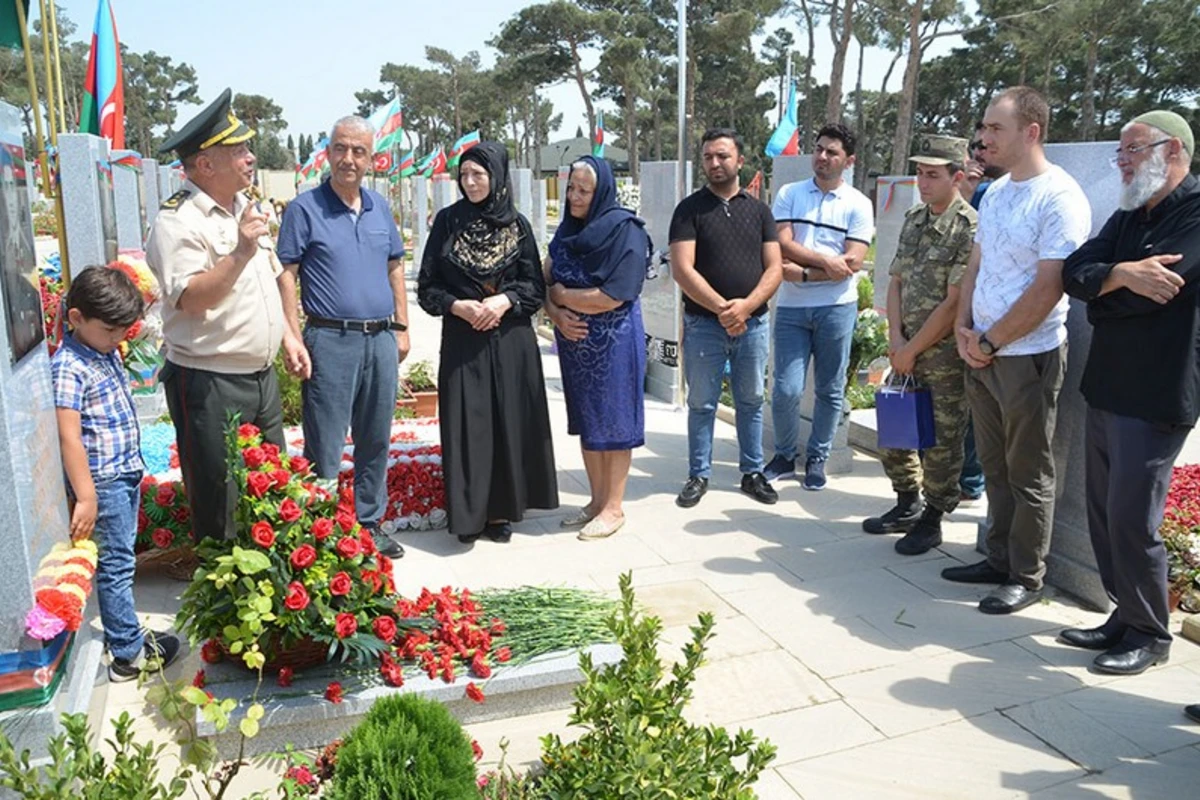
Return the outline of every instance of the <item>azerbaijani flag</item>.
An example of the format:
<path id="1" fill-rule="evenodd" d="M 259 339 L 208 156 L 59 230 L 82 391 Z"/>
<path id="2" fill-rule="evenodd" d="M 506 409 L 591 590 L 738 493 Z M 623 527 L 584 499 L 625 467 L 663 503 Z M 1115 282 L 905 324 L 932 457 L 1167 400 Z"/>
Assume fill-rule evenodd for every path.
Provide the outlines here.
<path id="1" fill-rule="evenodd" d="M 416 172 L 415 165 L 415 149 L 402 157 L 397 166 L 400 177 L 408 177 L 412 175 Z"/>
<path id="2" fill-rule="evenodd" d="M 115 21 L 109 0 L 99 0 L 86 75 L 79 130 L 107 138 L 112 148 L 125 149 L 125 114 L 122 65 Z"/>
<path id="3" fill-rule="evenodd" d="M 374 152 L 379 153 L 389 150 L 398 144 L 403 132 L 403 114 L 398 98 L 394 97 L 389 104 L 378 109 L 370 116 L 369 121 L 376 130 Z"/>
<path id="4" fill-rule="evenodd" d="M 787 108 L 783 117 L 767 144 L 765 150 L 767 156 L 773 158 L 782 155 L 799 155 L 798 143 L 797 100 L 795 83 L 792 83 L 789 90 L 789 98 Z"/>
<path id="5" fill-rule="evenodd" d="M 451 149 L 450 156 L 446 164 L 447 168 L 452 168 L 457 167 L 463 154 L 480 142 L 480 133 L 478 129 L 459 138 L 454 144 Z"/>
<path id="6" fill-rule="evenodd" d="M 0 3 L 0 47 L 18 50 L 23 50 L 23 38 L 18 19 L 15 2 Z M 27 24 L 28 18 L 29 0 L 23 0 L 23 9 Z"/>
<path id="7" fill-rule="evenodd" d="M 598 112 L 596 126 L 593 138 L 592 155 L 597 158 L 603 158 L 605 146 L 605 132 L 603 118 L 603 111 Z"/>
<path id="8" fill-rule="evenodd" d="M 441 146 L 437 150 L 431 153 L 427 156 L 415 167 L 415 171 L 423 177 L 428 178 L 435 174 L 444 173 L 446 170 L 447 162 L 445 152 Z"/>
<path id="9" fill-rule="evenodd" d="M 142 156 L 138 152 L 131 150 L 113 150 L 110 154 L 110 160 L 113 165 L 133 169 L 141 169 L 142 165 Z"/>

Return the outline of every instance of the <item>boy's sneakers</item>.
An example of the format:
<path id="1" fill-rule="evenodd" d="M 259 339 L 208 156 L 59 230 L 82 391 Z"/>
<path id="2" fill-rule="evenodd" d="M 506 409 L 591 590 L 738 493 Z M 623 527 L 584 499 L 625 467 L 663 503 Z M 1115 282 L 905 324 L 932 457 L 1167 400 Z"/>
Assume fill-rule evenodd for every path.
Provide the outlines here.
<path id="1" fill-rule="evenodd" d="M 143 670 L 151 670 L 164 669 L 172 664 L 180 654 L 181 644 L 176 636 L 169 633 L 148 631 L 145 633 L 143 650 L 135 659 L 129 660 L 112 657 L 109 667 L 109 681 L 115 683 L 125 682 L 137 678 Z"/>
<path id="2" fill-rule="evenodd" d="M 783 478 L 795 477 L 795 459 L 790 459 L 781 455 L 775 455 L 763 471 L 763 473 L 767 481 L 774 481 Z"/>
<path id="3" fill-rule="evenodd" d="M 803 486 L 806 490 L 815 491 L 819 491 L 825 488 L 827 482 L 825 474 L 825 461 L 821 459 L 811 458 L 806 461 L 805 474 Z"/>

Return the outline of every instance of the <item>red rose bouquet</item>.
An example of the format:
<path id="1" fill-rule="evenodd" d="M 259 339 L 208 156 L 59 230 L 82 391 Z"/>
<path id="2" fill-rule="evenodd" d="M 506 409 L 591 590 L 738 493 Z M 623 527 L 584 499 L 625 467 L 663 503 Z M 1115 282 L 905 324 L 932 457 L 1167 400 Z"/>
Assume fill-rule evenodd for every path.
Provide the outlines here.
<path id="1" fill-rule="evenodd" d="M 393 646 L 378 635 L 389 632 L 396 600 L 390 562 L 378 554 L 368 533 L 359 528 L 352 507 L 340 509 L 334 487 L 314 479 L 308 462 L 264 441 L 260 431 L 250 424 L 229 431 L 229 466 L 240 496 L 235 512 L 236 538 L 227 542 L 204 541 L 198 547 L 202 569 L 184 593 L 178 624 L 194 643 L 217 639 L 221 648 L 255 670 L 299 643 L 327 645 L 327 657 L 362 662 L 377 658 Z"/>
<path id="2" fill-rule="evenodd" d="M 169 549 L 191 544 L 191 514 L 183 483 L 179 481 L 160 481 L 149 475 L 143 478 L 141 486 L 141 506 L 139 510 L 137 536 L 135 551 L 140 552 Z"/>

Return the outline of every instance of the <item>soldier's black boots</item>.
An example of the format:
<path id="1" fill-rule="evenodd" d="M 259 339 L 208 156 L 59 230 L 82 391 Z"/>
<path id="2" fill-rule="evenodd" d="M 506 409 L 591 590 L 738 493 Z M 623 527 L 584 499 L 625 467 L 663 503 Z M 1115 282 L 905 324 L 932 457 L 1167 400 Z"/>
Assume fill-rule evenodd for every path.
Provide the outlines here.
<path id="1" fill-rule="evenodd" d="M 874 517 L 865 519 L 862 524 L 863 531 L 873 534 L 907 533 L 916 523 L 921 515 L 923 505 L 918 492 L 902 492 L 897 494 L 898 500 L 897 505 L 880 517 Z"/>
<path id="2" fill-rule="evenodd" d="M 899 553 L 905 555 L 920 555 L 942 543 L 941 521 L 943 512 L 931 506 L 926 506 L 920 518 L 911 528 L 907 534 L 895 543 L 895 550 Z"/>

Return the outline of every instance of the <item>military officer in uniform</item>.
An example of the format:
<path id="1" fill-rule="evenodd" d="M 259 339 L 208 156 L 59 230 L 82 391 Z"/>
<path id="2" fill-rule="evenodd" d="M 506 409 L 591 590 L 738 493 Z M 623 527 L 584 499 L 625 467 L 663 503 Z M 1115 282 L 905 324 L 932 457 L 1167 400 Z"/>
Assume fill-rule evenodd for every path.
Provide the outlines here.
<path id="1" fill-rule="evenodd" d="M 161 147 L 160 152 L 176 151 L 187 177 L 182 189 L 164 202 L 154 221 L 147 246 L 147 260 L 162 288 L 166 363 L 160 374 L 177 437 L 181 469 L 192 512 L 194 538 L 224 539 L 233 537 L 232 513 L 236 502 L 234 485 L 227 475 L 225 430 L 230 413 L 240 415 L 240 422 L 259 426 L 266 441 L 284 448 L 280 395 L 273 364 L 286 330 L 277 278 L 282 271 L 269 235 L 267 217 L 245 193 L 253 182 L 255 161 L 247 142 L 256 134 L 230 112 L 231 94 L 229 88 Z"/>
<path id="2" fill-rule="evenodd" d="M 910 450 L 883 450 L 882 461 L 898 498 L 896 506 L 881 516 L 864 520 L 862 529 L 872 534 L 905 533 L 895 544 L 896 551 L 910 556 L 923 553 L 942 543 L 941 518 L 955 509 L 961 496 L 958 481 L 963 459 L 963 439 L 968 413 L 964 384 L 964 364 L 957 352 L 953 333 L 959 299 L 959 284 L 972 248 L 977 221 L 976 211 L 960 195 L 968 144 L 966 139 L 931 136 L 922 138 L 919 154 L 910 159 L 916 164 L 917 182 L 922 202 L 907 213 L 891 268 L 887 302 L 890 360 L 894 373 L 912 377 L 917 385 L 930 389 L 934 408 L 936 444 L 922 455 Z"/>

